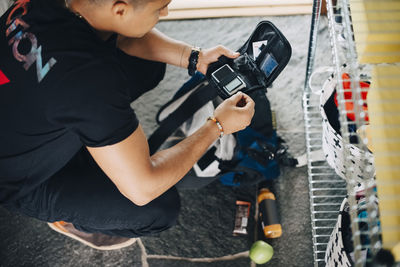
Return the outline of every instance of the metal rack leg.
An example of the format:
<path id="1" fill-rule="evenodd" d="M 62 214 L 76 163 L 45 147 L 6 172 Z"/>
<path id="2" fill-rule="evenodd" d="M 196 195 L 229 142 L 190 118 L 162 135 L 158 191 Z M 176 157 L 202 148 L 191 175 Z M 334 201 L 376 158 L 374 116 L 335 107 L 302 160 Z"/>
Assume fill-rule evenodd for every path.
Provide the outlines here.
<path id="1" fill-rule="evenodd" d="M 306 73 L 305 85 L 304 87 L 306 91 L 308 87 L 308 81 L 313 69 L 315 58 L 316 47 L 317 41 L 319 22 L 321 11 L 321 5 L 322 1 L 320 0 L 314 0 L 313 3 L 313 7 L 310 32 L 309 46 L 308 53 L 307 66 Z"/>

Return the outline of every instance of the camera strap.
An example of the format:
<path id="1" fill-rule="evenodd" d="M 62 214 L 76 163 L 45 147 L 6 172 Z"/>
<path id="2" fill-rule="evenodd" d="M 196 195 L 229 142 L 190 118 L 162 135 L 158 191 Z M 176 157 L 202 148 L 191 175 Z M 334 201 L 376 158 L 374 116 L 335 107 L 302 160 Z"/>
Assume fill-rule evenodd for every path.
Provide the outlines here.
<path id="1" fill-rule="evenodd" d="M 214 99 L 217 95 L 217 93 L 213 86 L 205 82 L 204 86 L 199 86 L 186 98 L 182 104 L 165 118 L 161 121 L 159 126 L 153 133 L 148 140 L 150 151 L 150 155 L 154 154 L 166 140 L 170 136 L 174 133 L 174 131 L 180 127 L 184 122 L 192 117 L 194 113 L 204 106 L 207 102 Z M 170 102 L 163 106 L 164 107 L 170 105 Z M 162 108 L 159 110 L 163 110 L 163 107 Z"/>

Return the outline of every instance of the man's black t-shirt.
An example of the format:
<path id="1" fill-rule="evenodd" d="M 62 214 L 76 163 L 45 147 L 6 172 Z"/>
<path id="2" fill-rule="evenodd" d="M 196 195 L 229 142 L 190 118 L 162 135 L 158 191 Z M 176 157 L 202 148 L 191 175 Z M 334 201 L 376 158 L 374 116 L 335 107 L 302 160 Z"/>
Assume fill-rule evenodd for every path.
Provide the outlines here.
<path id="1" fill-rule="evenodd" d="M 114 144 L 128 137 L 138 127 L 138 121 L 130 105 L 131 101 L 139 96 L 142 92 L 133 92 L 127 88 L 133 82 L 118 59 L 121 52 L 108 42 L 102 41 L 88 24 L 63 7 L 55 4 L 53 0 L 19 0 L 0 18 L 0 203 L 14 200 L 28 192 L 47 179 L 66 164 L 83 145 L 93 147 Z"/>

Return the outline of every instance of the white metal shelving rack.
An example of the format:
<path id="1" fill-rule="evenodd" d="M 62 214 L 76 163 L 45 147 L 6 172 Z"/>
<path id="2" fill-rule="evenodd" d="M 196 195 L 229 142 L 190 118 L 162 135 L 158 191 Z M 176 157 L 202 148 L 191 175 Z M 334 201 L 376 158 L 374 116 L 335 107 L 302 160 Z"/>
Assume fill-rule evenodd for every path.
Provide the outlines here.
<path id="1" fill-rule="evenodd" d="M 316 161 L 308 160 L 308 169 L 310 200 L 311 217 L 313 241 L 313 249 L 315 266 L 325 266 L 324 258 L 327 245 L 331 233 L 336 223 L 339 208 L 343 199 L 347 194 L 345 181 L 339 177 L 329 165 L 324 161 Z M 303 98 L 306 127 L 306 134 L 307 150 L 308 154 L 317 153 L 322 149 L 322 134 L 321 115 L 319 109 L 319 98 L 311 93 L 306 91 Z"/>
<path id="2" fill-rule="evenodd" d="M 313 71 L 318 37 L 318 31 L 322 1 L 314 0 L 311 27 L 306 79 L 303 100 L 307 149 L 309 158 L 308 163 L 308 170 L 314 259 L 314 266 L 325 266 L 324 260 L 326 247 L 331 233 L 336 223 L 340 205 L 343 199 L 347 194 L 350 207 L 350 212 L 354 249 L 354 266 L 366 266 L 372 259 L 377 251 L 381 248 L 380 235 L 380 230 L 378 226 L 378 207 L 373 203 L 377 193 L 371 189 L 374 185 L 374 169 L 370 167 L 373 161 L 372 156 L 362 155 L 362 160 L 365 164 L 363 172 L 364 179 L 362 185 L 366 190 L 368 218 L 362 219 L 358 218 L 356 198 L 354 188 L 360 181 L 351 174 L 346 177 L 346 181 L 337 176 L 332 168 L 324 161 L 318 161 L 312 160 L 312 154 L 322 149 L 322 125 L 321 121 L 319 97 L 313 94 L 309 88 L 308 81 Z M 365 113 L 362 108 L 365 103 L 361 96 L 362 89 L 359 84 L 361 73 L 369 75 L 369 66 L 358 63 L 352 29 L 351 14 L 349 0 L 337 0 L 336 6 L 332 4 L 332 0 L 327 0 L 327 13 L 333 66 L 337 84 L 336 88 L 339 105 L 339 119 L 345 148 L 350 147 L 350 138 L 358 138 L 359 142 L 355 145 L 363 151 L 367 151 L 367 140 L 357 137 L 356 133 L 348 131 L 348 126 L 353 126 L 358 129 L 365 124 Z M 346 64 L 346 71 L 350 76 L 352 100 L 345 100 L 342 76 L 343 72 L 342 64 Z M 345 104 L 350 101 L 355 104 L 352 112 L 356 115 L 354 121 L 347 120 Z M 344 156 L 346 164 L 346 171 L 353 167 L 346 163 L 351 161 L 353 156 L 349 153 L 349 149 L 344 149 Z M 358 227 L 360 221 L 368 222 L 368 231 L 360 231 Z M 370 244 L 366 245 L 361 244 L 360 240 L 363 235 L 369 236 Z M 366 249 L 370 251 L 368 258 L 362 257 L 361 251 Z M 342 23 L 338 24 L 336 19 L 339 15 Z"/>
<path id="3" fill-rule="evenodd" d="M 313 71 L 317 45 L 318 33 L 322 1 L 318 0 L 314 0 L 312 16 L 308 56 L 306 79 L 304 90 L 303 101 L 307 150 L 308 158 L 308 171 L 310 200 L 311 222 L 313 241 L 314 266 L 325 266 L 325 253 L 330 235 L 334 228 L 337 220 L 337 214 L 343 199 L 347 194 L 345 181 L 338 177 L 332 168 L 328 165 L 326 161 L 312 160 L 312 154 L 322 150 L 322 128 L 320 108 L 319 97 L 312 92 L 308 85 L 308 81 Z"/>

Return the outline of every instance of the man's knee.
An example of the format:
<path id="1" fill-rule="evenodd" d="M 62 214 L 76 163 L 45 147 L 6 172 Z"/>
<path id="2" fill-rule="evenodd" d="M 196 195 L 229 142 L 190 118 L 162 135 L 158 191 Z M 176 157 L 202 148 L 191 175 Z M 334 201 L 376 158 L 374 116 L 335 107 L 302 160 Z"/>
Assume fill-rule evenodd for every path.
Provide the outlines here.
<path id="1" fill-rule="evenodd" d="M 148 204 L 139 208 L 139 210 L 136 209 L 130 214 L 134 217 L 130 221 L 127 226 L 128 232 L 133 236 L 138 236 L 149 235 L 164 231 L 170 228 L 175 225 L 180 211 L 180 198 L 176 188 L 173 187 L 159 197 L 155 199 Z M 135 213 L 139 211 L 140 215 L 137 213 Z"/>
<path id="2" fill-rule="evenodd" d="M 154 214 L 155 223 L 154 224 L 155 228 L 163 229 L 167 229 L 175 225 L 179 214 L 181 205 L 180 202 L 180 198 L 177 190 L 174 186 L 157 199 L 155 204 L 153 208 Z"/>
<path id="3" fill-rule="evenodd" d="M 95 232 L 100 232 L 106 234 L 127 237 L 139 237 L 158 233 L 168 229 L 176 224 L 180 209 L 180 198 L 175 186 L 159 197 L 148 204 L 140 207 L 135 205 L 132 203 L 119 209 L 119 213 L 123 214 L 119 220 L 106 222 L 106 225 L 102 224 L 97 221 L 93 224 L 78 224 L 74 223 L 74 225 L 79 230 L 90 233 Z"/>

